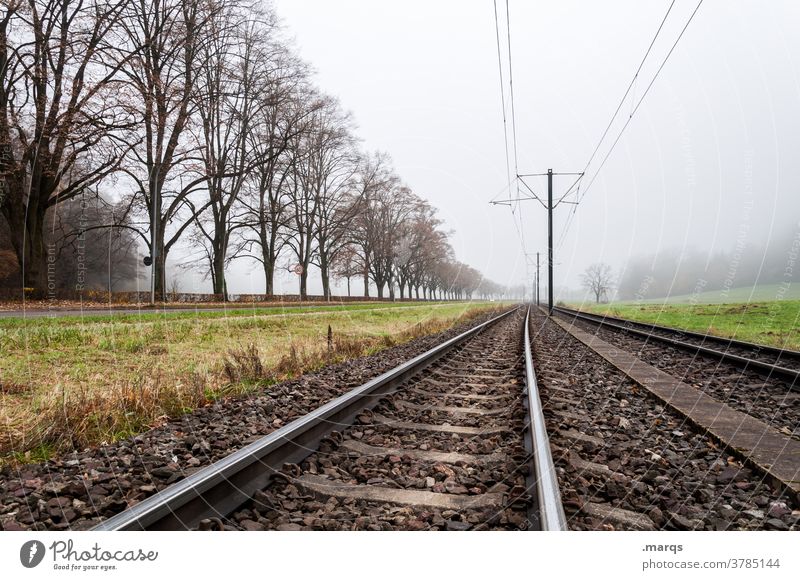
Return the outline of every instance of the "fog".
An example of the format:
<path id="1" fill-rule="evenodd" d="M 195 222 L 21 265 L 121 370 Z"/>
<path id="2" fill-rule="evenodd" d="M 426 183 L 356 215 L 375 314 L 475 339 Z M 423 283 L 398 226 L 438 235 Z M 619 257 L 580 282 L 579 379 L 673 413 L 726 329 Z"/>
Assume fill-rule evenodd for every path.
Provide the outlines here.
<path id="1" fill-rule="evenodd" d="M 799 4 L 792 2 L 704 2 L 591 187 L 585 188 L 697 3 L 677 1 L 619 117 L 583 181 L 580 206 L 561 204 L 554 213 L 556 287 L 579 287 L 582 270 L 596 261 L 610 263 L 625 288 L 638 286 L 645 262 L 662 279 L 681 279 L 681 292 L 703 276 L 699 263 L 726 272 L 747 266 L 748 271 L 733 275 L 734 285 L 750 284 L 763 269 L 751 265 L 766 262 L 786 266 L 792 243 L 800 229 L 800 70 Z M 438 207 L 450 230 L 457 257 L 496 281 L 509 284 L 531 283 L 533 271 L 525 254 L 546 253 L 546 211 L 534 201 L 492 207 L 490 200 L 509 196 L 493 3 L 488 1 L 437 1 L 277 0 L 273 3 L 301 56 L 315 68 L 317 84 L 352 112 L 365 147 L 390 153 L 399 174 L 414 191 Z M 582 171 L 663 18 L 668 2 L 527 2 L 509 1 L 518 173 Z M 262 292 L 263 277 L 241 262 L 232 267 L 230 285 L 233 292 Z M 514 167 L 504 2 L 498 2 L 512 175 Z M 287 272 L 275 280 L 279 291 L 296 292 L 296 280 Z M 182 290 L 202 289 L 206 284 L 200 275 L 183 276 Z M 546 179 L 530 178 L 525 181 L 539 194 L 546 194 Z M 555 194 L 558 198 L 572 182 L 568 177 L 555 177 Z M 682 272 L 675 272 L 679 256 L 684 256 Z"/>

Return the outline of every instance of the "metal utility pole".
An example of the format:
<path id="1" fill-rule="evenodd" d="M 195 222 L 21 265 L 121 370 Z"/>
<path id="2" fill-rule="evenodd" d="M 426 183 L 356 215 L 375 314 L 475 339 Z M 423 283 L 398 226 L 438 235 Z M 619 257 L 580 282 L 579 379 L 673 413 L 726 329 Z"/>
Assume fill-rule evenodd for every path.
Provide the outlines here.
<path id="1" fill-rule="evenodd" d="M 553 173 L 552 169 L 548 169 L 547 175 L 548 179 L 548 201 L 547 205 L 548 213 L 548 312 L 551 316 L 553 312 Z"/>
<path id="2" fill-rule="evenodd" d="M 545 173 L 517 174 L 517 178 L 525 187 L 529 193 L 522 197 L 504 200 L 491 201 L 491 205 L 510 205 L 515 202 L 535 200 L 539 202 L 547 209 L 548 215 L 548 312 L 552 316 L 554 304 L 553 261 L 553 210 L 561 203 L 577 205 L 577 201 L 565 201 L 565 197 L 570 193 L 583 177 L 583 172 L 577 173 L 554 173 L 551 168 Z M 555 204 L 553 200 L 553 176 L 563 176 L 577 176 L 576 180 L 563 196 Z M 547 175 L 548 187 L 548 195 L 546 204 L 522 178 L 529 177 L 539 177 Z M 537 255 L 537 304 L 539 283 L 538 266 L 538 252 Z"/>

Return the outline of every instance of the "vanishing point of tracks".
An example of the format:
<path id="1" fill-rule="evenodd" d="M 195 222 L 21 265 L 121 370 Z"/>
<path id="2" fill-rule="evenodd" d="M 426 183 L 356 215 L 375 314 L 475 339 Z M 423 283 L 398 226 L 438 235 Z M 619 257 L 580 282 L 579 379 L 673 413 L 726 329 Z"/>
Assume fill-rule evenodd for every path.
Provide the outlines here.
<path id="1" fill-rule="evenodd" d="M 408 529 L 484 530 L 567 529 L 532 367 L 526 310 L 517 308 L 480 325 L 391 370 L 100 524 L 97 530 L 144 529 L 357 530 Z"/>

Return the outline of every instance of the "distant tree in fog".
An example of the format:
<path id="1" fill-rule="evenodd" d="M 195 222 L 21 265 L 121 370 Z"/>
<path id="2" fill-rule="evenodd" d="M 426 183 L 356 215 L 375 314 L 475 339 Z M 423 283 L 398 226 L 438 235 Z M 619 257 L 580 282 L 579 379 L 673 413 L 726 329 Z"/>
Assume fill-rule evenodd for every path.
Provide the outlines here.
<path id="1" fill-rule="evenodd" d="M 606 297 L 613 287 L 613 276 L 611 266 L 604 263 L 597 263 L 589 266 L 582 275 L 582 283 L 585 288 L 594 294 L 597 303 L 600 303 L 601 298 Z"/>

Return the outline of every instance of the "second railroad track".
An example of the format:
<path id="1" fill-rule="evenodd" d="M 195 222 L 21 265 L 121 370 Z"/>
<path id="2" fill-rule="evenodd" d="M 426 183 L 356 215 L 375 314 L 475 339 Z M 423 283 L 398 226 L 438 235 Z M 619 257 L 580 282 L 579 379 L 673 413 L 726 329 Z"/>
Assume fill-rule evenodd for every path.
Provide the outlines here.
<path id="1" fill-rule="evenodd" d="M 608 330 L 625 333 L 651 342 L 658 343 L 721 361 L 740 368 L 753 371 L 767 377 L 783 381 L 787 388 L 793 390 L 800 390 L 800 352 L 763 345 L 740 341 L 734 339 L 612 317 L 588 313 L 562 307 L 555 307 L 554 310 L 568 319 L 577 320 L 596 325 Z"/>

